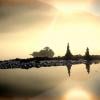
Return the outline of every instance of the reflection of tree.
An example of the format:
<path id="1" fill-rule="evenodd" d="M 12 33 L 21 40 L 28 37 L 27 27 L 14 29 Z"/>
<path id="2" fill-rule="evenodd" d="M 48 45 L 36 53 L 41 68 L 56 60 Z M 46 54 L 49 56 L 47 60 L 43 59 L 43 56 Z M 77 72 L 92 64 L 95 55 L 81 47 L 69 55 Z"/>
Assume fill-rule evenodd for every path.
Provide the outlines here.
<path id="1" fill-rule="evenodd" d="M 72 64 L 71 63 L 67 63 L 66 65 L 68 72 L 69 77 L 71 74 L 71 70 Z"/>

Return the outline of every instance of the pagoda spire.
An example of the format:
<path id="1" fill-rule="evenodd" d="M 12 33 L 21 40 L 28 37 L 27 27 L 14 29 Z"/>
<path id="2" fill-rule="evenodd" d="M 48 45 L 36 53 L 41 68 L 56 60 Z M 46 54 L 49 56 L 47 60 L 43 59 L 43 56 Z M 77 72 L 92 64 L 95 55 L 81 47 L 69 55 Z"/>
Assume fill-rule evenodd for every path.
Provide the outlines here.
<path id="1" fill-rule="evenodd" d="M 71 54 L 69 43 L 67 45 L 67 50 L 65 56 L 66 59 L 71 59 L 72 57 L 72 52 Z"/>
<path id="2" fill-rule="evenodd" d="M 91 57 L 89 52 L 89 48 L 87 47 L 84 58 L 86 59 L 84 60 L 91 60 Z"/>

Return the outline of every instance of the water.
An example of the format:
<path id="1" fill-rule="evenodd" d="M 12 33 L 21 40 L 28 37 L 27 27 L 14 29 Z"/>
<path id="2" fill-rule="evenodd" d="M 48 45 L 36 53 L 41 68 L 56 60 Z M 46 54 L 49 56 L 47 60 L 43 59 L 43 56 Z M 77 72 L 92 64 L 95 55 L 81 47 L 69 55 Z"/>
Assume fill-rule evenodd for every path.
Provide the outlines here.
<path id="1" fill-rule="evenodd" d="M 5 96 L 9 95 L 12 97 L 24 99 L 26 100 L 26 96 L 29 100 L 51 100 L 99 100 L 100 98 L 100 64 L 92 64 L 90 67 L 90 69 L 83 64 L 79 64 L 81 65 L 74 65 L 70 67 L 63 66 L 49 67 L 43 67 L 38 69 L 36 68 L 32 68 L 27 70 L 21 69 L 0 69 L 0 94 L 5 97 Z M 17 97 L 20 96 L 22 97 Z M 70 74 L 70 78 L 69 76 Z"/>

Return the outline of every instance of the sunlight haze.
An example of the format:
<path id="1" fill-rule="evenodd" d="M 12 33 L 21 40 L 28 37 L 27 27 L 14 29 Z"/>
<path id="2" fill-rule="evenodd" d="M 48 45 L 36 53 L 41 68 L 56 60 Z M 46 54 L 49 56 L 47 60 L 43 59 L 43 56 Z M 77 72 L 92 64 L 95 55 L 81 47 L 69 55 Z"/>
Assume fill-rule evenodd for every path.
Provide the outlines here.
<path id="1" fill-rule="evenodd" d="M 97 0 L 24 0 L 13 0 L 4 0 L 6 1 L 1 0 L 0 5 L 0 55 L 0 59 L 8 59 L 20 57 L 21 58 L 23 58 L 32 57 L 28 54 L 30 54 L 34 51 L 38 51 L 42 49 L 46 46 L 48 46 L 55 51 L 55 56 L 62 56 L 65 54 L 68 41 L 70 43 L 70 47 L 73 54 L 84 54 L 86 47 L 90 47 L 90 53 L 93 54 L 100 54 L 100 50 L 99 45 L 100 41 L 99 36 L 100 38 L 100 6 L 100 2 Z"/>

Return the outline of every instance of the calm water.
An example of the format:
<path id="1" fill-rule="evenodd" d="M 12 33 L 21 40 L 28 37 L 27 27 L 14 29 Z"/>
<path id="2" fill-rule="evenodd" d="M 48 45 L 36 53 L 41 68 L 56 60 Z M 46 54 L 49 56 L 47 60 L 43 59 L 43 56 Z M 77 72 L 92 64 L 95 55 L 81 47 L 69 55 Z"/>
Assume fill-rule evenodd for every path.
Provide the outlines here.
<path id="1" fill-rule="evenodd" d="M 100 64 L 92 64 L 90 67 L 90 69 L 85 66 L 86 65 L 82 64 L 80 65 L 73 65 L 73 66 L 69 68 L 70 70 L 70 78 L 69 75 L 68 67 L 64 66 L 56 67 L 48 67 L 44 68 L 44 67 L 39 69 L 33 68 L 28 70 L 20 69 L 8 69 L 0 70 L 0 94 L 3 95 L 8 95 L 15 96 L 17 99 L 20 94 L 26 100 L 26 96 L 28 97 L 27 100 L 29 99 L 30 100 L 52 100 L 100 100 Z M 90 70 L 90 72 L 88 71 Z M 88 73 L 89 72 L 89 75 Z"/>

